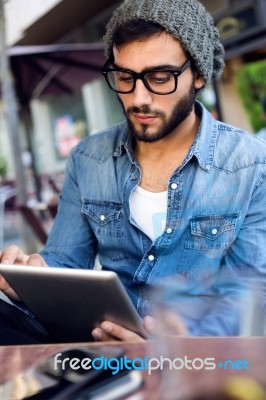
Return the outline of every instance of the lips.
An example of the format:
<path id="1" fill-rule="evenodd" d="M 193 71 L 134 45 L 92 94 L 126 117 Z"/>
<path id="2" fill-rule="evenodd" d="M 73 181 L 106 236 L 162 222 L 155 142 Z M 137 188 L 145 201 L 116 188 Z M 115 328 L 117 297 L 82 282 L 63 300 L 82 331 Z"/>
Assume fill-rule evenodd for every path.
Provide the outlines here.
<path id="1" fill-rule="evenodd" d="M 154 121 L 157 117 L 153 115 L 148 115 L 142 114 L 144 115 L 138 114 L 133 114 L 134 119 L 139 123 L 144 124 L 150 124 L 154 122 Z"/>

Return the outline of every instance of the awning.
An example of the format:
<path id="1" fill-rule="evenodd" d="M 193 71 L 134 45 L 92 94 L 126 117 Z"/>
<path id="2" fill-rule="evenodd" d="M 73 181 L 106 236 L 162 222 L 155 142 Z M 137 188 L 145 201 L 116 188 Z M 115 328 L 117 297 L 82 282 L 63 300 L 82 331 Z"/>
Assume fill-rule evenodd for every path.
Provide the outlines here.
<path id="1" fill-rule="evenodd" d="M 8 52 L 17 95 L 19 102 L 23 105 L 29 103 L 30 99 L 40 97 L 49 94 L 73 93 L 81 88 L 81 86 L 90 81 L 101 76 L 101 68 L 105 61 L 104 51 L 102 43 L 94 43 L 90 44 L 60 44 L 36 46 L 16 46 L 9 49 Z"/>

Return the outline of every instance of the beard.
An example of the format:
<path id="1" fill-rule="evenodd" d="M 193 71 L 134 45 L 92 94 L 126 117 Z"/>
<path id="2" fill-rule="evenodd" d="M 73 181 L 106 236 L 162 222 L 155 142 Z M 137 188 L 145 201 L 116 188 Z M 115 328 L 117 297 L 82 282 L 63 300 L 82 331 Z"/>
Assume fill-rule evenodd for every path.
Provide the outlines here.
<path id="1" fill-rule="evenodd" d="M 127 120 L 129 129 L 129 133 L 133 139 L 149 143 L 155 142 L 161 139 L 166 137 L 176 128 L 189 116 L 193 109 L 195 101 L 195 91 L 194 82 L 193 82 L 188 93 L 179 100 L 175 106 L 168 120 L 166 115 L 163 111 L 159 110 L 151 110 L 149 106 L 145 105 L 141 107 L 129 107 L 126 111 L 121 100 L 118 96 L 118 98 L 123 108 L 124 115 L 125 115 Z M 150 127 L 144 124 L 142 125 L 140 129 L 136 129 L 133 122 L 129 119 L 131 114 L 146 114 L 158 117 L 162 120 L 162 125 L 157 131 L 152 134 L 148 132 Z"/>

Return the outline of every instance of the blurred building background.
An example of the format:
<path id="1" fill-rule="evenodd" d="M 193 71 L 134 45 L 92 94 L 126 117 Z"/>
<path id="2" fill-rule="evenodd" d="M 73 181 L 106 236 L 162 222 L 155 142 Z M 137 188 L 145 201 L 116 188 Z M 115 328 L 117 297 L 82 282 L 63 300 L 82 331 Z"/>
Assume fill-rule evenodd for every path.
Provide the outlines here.
<path id="1" fill-rule="evenodd" d="M 42 174 L 50 174 L 64 169 L 65 161 L 71 147 L 77 140 L 117 122 L 123 117 L 115 97 L 108 89 L 101 78 L 83 87 L 79 92 L 71 95 L 50 96 L 44 99 L 31 101 L 31 106 L 32 124 L 33 122 L 32 136 L 33 150 L 35 155 L 37 171 Z M 106 0 L 95 2 L 80 0 L 74 2 L 66 0 L 49 0 L 45 1 L 25 0 L 9 0 L 6 4 L 6 17 L 7 39 L 8 45 L 39 45 L 57 43 L 76 43 L 101 42 L 105 24 L 116 5 L 114 1 Z M 11 152 L 3 120 L 1 114 L 1 146 L 6 148 L 5 154 L 11 154 L 7 157 L 8 165 L 7 173 L 10 178 L 14 176 Z M 28 149 L 25 132 L 24 131 L 23 145 L 26 158 Z M 64 131 L 69 137 L 69 146 L 64 140 Z"/>
<path id="2" fill-rule="evenodd" d="M 72 96 L 65 95 L 57 96 L 50 96 L 41 100 L 32 100 L 31 107 L 33 126 L 33 150 L 35 155 L 38 172 L 50 174 L 64 169 L 65 159 L 73 142 L 77 139 L 93 133 L 117 122 L 123 117 L 115 96 L 106 86 L 101 78 L 84 86 L 81 91 Z M 36 45 L 58 43 L 85 43 L 100 42 L 104 33 L 106 24 L 112 12 L 120 3 L 114 0 L 100 0 L 96 2 L 85 0 L 51 0 L 40 1 L 31 0 L 9 0 L 6 4 L 6 21 L 8 45 Z M 218 109 L 220 116 L 224 121 L 248 130 L 252 130 L 238 94 L 235 81 L 235 74 L 243 63 L 266 58 L 266 0 L 200 0 L 212 14 L 219 29 L 221 37 L 226 49 L 226 68 L 221 81 L 213 89 L 218 99 L 214 97 L 212 88 L 206 92 L 206 101 Z M 12 166 L 10 151 L 2 114 L 0 116 L 1 147 L 6 149 L 5 154 L 10 154 L 7 158 L 8 164 L 7 173 L 11 178 L 14 174 Z M 61 133 L 64 129 L 72 132 L 73 140 L 69 142 L 69 147 L 60 139 Z M 25 162 L 27 162 L 27 141 L 24 137 L 23 144 L 25 152 Z"/>
<path id="3" fill-rule="evenodd" d="M 83 86 L 80 91 L 72 95 L 54 95 L 33 99 L 30 104 L 32 122 L 31 141 L 32 149 L 29 148 L 25 127 L 21 123 L 22 148 L 23 162 L 26 169 L 30 167 L 32 155 L 29 149 L 33 151 L 37 172 L 42 178 L 42 199 L 47 202 L 54 194 L 49 181 L 49 177 L 60 178 L 64 170 L 66 158 L 71 148 L 76 142 L 84 137 L 120 121 L 123 115 L 115 95 L 107 87 L 106 83 L 101 77 Z M 251 62 L 266 59 L 266 0 L 200 0 L 213 15 L 226 50 L 226 67 L 221 81 L 215 82 L 204 91 L 202 99 L 215 116 L 228 123 L 250 131 L 255 131 L 250 123 L 237 89 L 236 78 L 239 68 Z M 60 43 L 94 43 L 101 42 L 105 31 L 105 26 L 113 11 L 122 2 L 114 0 L 44 0 L 8 0 L 5 6 L 6 14 L 7 46 L 22 45 L 42 45 Z M 12 155 L 3 113 L 3 108 L 0 101 L 0 170 L 1 168 L 1 156 L 7 162 L 6 171 L 6 179 L 15 179 Z M 34 195 L 34 185 L 29 178 L 29 196 Z"/>

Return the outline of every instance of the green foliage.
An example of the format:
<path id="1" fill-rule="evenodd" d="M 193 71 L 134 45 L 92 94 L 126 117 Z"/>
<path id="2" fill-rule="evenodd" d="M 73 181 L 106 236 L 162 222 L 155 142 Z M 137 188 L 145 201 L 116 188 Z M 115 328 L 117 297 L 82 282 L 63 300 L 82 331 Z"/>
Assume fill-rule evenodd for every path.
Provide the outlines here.
<path id="1" fill-rule="evenodd" d="M 261 61 L 247 64 L 240 68 L 237 75 L 237 85 L 240 97 L 247 112 L 249 119 L 254 131 L 257 131 L 266 125 L 263 119 L 262 106 L 262 99 L 266 94 L 266 60 Z"/>
<path id="2" fill-rule="evenodd" d="M 7 163 L 5 158 L 0 153 L 0 177 L 4 178 L 6 176 L 7 172 Z"/>

